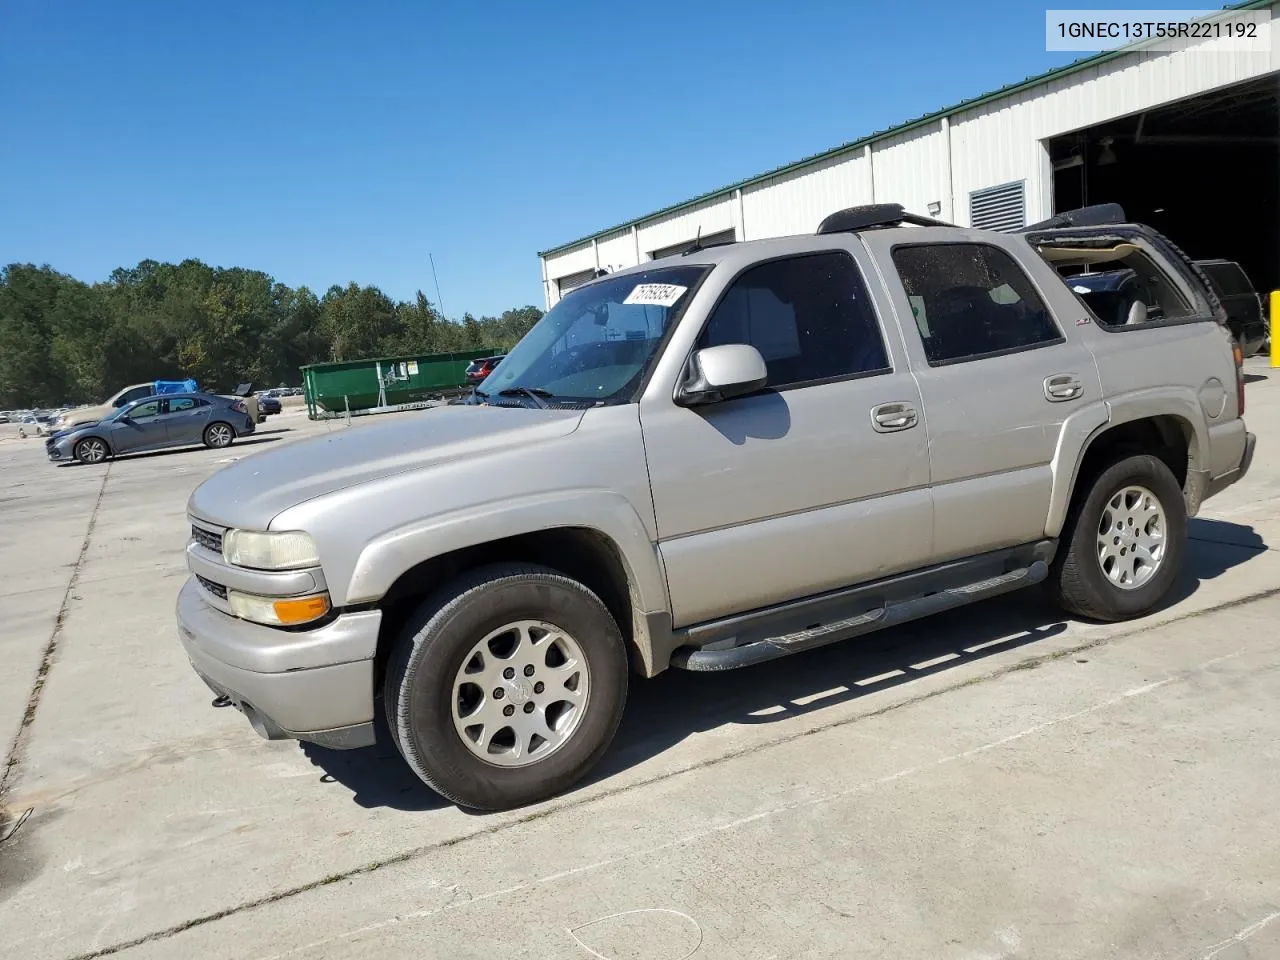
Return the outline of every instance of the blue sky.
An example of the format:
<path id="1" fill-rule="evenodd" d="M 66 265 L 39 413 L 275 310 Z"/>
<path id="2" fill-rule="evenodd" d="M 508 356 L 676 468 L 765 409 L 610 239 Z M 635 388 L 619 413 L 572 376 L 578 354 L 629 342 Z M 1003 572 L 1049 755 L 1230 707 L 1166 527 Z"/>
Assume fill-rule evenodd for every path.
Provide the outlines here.
<path id="1" fill-rule="evenodd" d="M 6 0 L 0 11 L 0 263 L 36 261 L 90 281 L 145 258 L 258 268 L 291 285 L 374 284 L 398 299 L 422 290 L 435 300 L 427 254 L 434 254 L 447 315 L 484 314 L 543 300 L 536 252 L 1068 61 L 1073 55 L 1044 52 L 1044 6 L 1018 1 L 884 3 L 824 2 L 464 3 L 291 0 L 209 3 Z"/>

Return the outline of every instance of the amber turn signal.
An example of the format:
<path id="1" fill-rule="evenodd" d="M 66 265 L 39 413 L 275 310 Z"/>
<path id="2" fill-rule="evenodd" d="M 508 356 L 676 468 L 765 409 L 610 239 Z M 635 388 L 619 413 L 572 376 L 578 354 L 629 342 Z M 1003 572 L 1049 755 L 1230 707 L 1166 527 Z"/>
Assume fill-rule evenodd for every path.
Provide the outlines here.
<path id="1" fill-rule="evenodd" d="M 274 601 L 273 608 L 279 623 L 286 625 L 291 625 L 308 622 L 317 619 L 327 613 L 330 608 L 328 599 L 326 595 L 278 600 Z"/>

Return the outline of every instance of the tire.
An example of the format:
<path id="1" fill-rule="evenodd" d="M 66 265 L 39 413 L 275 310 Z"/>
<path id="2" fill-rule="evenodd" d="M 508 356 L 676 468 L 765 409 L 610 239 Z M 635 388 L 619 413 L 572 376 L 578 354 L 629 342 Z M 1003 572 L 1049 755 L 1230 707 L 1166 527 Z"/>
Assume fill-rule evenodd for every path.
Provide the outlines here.
<path id="1" fill-rule="evenodd" d="M 91 465 L 101 463 L 112 455 L 105 441 L 95 437 L 89 437 L 78 442 L 73 451 L 75 458 L 83 464 Z"/>
<path id="2" fill-rule="evenodd" d="M 212 449 L 221 449 L 230 446 L 235 439 L 236 431 L 230 424 L 221 421 L 217 421 L 206 427 L 203 436 L 203 441 L 206 446 Z"/>
<path id="3" fill-rule="evenodd" d="M 477 810 L 500 810 L 537 802 L 564 791 L 582 778 L 606 751 L 616 732 L 626 699 L 629 666 L 623 639 L 613 618 L 598 597 L 580 583 L 546 567 L 524 564 L 499 564 L 480 568 L 448 585 L 424 602 L 408 621 L 388 663 L 383 695 L 388 724 L 407 763 L 425 783 L 455 804 Z M 524 738 L 496 717 L 505 709 L 516 711 L 511 724 L 544 721 L 554 740 L 531 735 L 520 748 L 509 742 Z M 466 727 L 468 691 L 482 694 L 477 714 L 495 718 L 492 729 L 484 724 Z M 511 680 L 497 679 L 506 662 L 517 664 L 531 653 L 542 657 L 538 664 L 527 662 Z M 576 707 L 551 695 L 572 682 L 581 702 Z M 557 667 L 547 649 L 566 649 L 565 640 L 578 652 Z M 516 645 L 508 660 L 500 654 L 513 637 Z M 522 632 L 507 625 L 536 623 Z M 481 643 L 497 631 L 494 646 Z M 468 681 L 474 676 L 486 689 Z M 554 630 L 541 633 L 543 623 Z M 499 696 L 498 686 L 511 692 Z"/>
<path id="4" fill-rule="evenodd" d="M 1156 456 L 1145 454 L 1122 457 L 1105 469 L 1093 481 L 1087 492 L 1079 495 L 1069 511 L 1059 551 L 1049 572 L 1049 589 L 1056 602 L 1069 613 L 1100 621 L 1118 621 L 1138 617 L 1150 611 L 1163 599 L 1179 572 L 1186 541 L 1186 511 L 1181 489 L 1167 464 Z M 1155 565 L 1133 559 L 1134 533 L 1122 533 L 1129 502 L 1137 504 L 1135 513 L 1149 507 L 1134 490 L 1145 491 L 1157 503 L 1160 514 L 1146 513 L 1159 521 L 1161 552 Z M 1142 516 L 1132 528 L 1141 543 L 1151 541 L 1142 537 Z M 1115 556 L 1127 546 L 1129 559 Z M 1109 530 L 1105 544 L 1102 529 L 1105 522 Z M 1122 583 L 1128 573 L 1129 583 Z"/>

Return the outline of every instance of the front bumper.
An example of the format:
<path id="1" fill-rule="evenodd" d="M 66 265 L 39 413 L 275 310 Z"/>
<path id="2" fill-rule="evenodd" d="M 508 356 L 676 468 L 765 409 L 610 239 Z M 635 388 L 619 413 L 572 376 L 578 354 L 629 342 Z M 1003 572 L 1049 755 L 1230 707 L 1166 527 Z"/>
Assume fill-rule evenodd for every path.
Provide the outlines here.
<path id="1" fill-rule="evenodd" d="M 55 441 L 51 437 L 46 440 L 46 452 L 49 459 L 54 462 L 67 461 L 73 459 L 73 455 L 71 445 L 66 439 L 62 439 Z"/>
<path id="2" fill-rule="evenodd" d="M 344 750 L 374 743 L 373 668 L 382 611 L 372 610 L 341 614 L 323 626 L 310 630 L 288 631 L 251 623 L 220 611 L 202 599 L 203 589 L 193 576 L 179 593 L 176 612 L 179 638 L 194 669 L 215 693 L 229 697 L 260 735 L 268 739 L 297 739 Z"/>

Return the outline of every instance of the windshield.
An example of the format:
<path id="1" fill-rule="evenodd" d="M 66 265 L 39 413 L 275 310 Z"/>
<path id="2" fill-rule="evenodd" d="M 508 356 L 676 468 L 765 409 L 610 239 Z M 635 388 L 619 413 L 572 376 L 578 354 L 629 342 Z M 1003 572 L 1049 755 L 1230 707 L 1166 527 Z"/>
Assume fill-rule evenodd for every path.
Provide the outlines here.
<path id="1" fill-rule="evenodd" d="M 632 402 L 666 332 L 688 303 L 696 285 L 711 268 L 702 264 L 651 270 L 593 282 L 573 292 L 556 304 L 495 368 L 474 394 L 485 403 L 505 402 L 531 406 L 581 406 Z"/>

